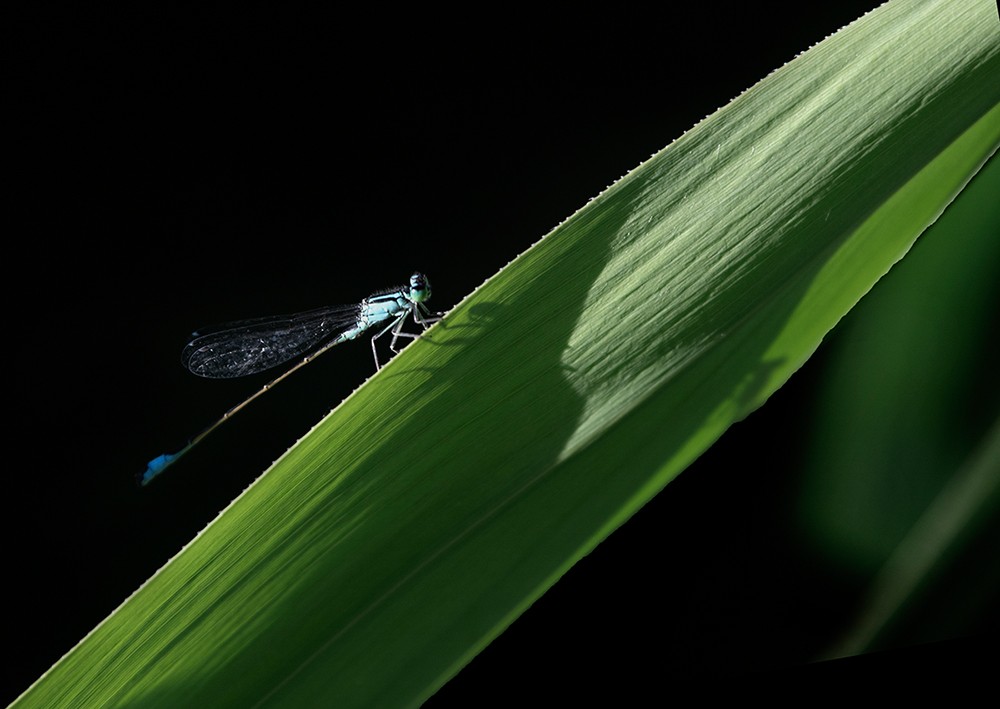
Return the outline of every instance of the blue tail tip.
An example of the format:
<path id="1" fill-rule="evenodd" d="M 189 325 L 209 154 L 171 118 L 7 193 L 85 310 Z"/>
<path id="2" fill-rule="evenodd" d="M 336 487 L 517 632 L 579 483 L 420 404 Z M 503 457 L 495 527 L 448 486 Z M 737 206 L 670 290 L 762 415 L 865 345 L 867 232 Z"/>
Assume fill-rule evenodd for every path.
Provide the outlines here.
<path id="1" fill-rule="evenodd" d="M 150 461 L 147 465 L 147 469 L 142 473 L 137 474 L 137 481 L 140 486 L 148 484 L 153 478 L 159 474 L 181 454 L 163 454 Z"/>

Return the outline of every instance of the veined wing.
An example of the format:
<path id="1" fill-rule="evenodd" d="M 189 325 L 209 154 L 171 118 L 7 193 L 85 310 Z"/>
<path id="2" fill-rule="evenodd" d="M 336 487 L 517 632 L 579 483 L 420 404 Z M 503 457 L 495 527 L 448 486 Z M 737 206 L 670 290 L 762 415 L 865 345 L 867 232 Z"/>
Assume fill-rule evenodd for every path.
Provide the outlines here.
<path id="1" fill-rule="evenodd" d="M 264 371 L 307 353 L 325 341 L 357 324 L 359 305 L 326 307 L 293 315 L 266 317 L 229 323 L 194 333 L 192 341 L 182 351 L 182 362 L 187 369 L 197 375 L 210 378 L 235 378 Z"/>

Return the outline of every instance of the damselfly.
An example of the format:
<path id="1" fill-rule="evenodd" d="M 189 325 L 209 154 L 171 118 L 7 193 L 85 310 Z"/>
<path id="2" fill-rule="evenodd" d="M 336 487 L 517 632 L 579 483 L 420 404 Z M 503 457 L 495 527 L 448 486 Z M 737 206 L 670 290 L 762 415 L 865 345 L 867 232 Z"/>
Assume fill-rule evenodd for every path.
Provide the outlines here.
<path id="1" fill-rule="evenodd" d="M 399 338 L 418 338 L 420 333 L 409 333 L 402 330 L 408 315 L 424 329 L 441 318 L 441 313 L 431 313 L 425 304 L 431 297 L 431 283 L 422 273 L 413 273 L 408 286 L 378 292 L 353 305 L 322 308 L 293 315 L 260 318 L 229 323 L 195 333 L 183 351 L 182 362 L 187 369 L 197 375 L 210 378 L 233 378 L 259 373 L 302 356 L 299 362 L 226 413 L 214 423 L 195 437 L 178 453 L 161 455 L 149 462 L 145 471 L 137 476 L 140 485 L 145 485 L 245 406 L 291 374 L 334 346 L 346 341 L 356 339 L 376 325 L 388 323 L 370 339 L 376 370 L 381 368 L 375 341 L 391 332 L 390 350 L 396 352 Z"/>

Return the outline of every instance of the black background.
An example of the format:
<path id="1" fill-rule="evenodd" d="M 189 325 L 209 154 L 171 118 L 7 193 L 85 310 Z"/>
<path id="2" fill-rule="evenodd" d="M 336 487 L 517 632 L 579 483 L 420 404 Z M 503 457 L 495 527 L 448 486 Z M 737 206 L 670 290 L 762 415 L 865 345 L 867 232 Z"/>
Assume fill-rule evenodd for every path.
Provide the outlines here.
<path id="1" fill-rule="evenodd" d="M 179 353 L 190 331 L 205 324 L 358 300 L 373 290 L 402 283 L 415 268 L 431 275 L 437 308 L 451 306 L 600 191 L 746 88 L 877 3 L 849 2 L 818 8 L 786 3 L 718 3 L 681 11 L 664 7 L 612 7 L 613 16 L 541 17 L 533 11 L 478 7 L 442 12 L 417 9 L 319 15 L 255 5 L 181 12 L 147 8 L 48 10 L 16 27 L 11 137 L 14 216 L 6 240 L 8 451 L 4 520 L 9 560 L 4 700 L 12 700 L 178 551 L 269 464 L 372 371 L 366 346 L 337 348 L 263 398 L 148 489 L 138 489 L 132 479 L 156 453 L 175 449 L 264 381 L 210 382 L 191 377 L 180 366 Z M 773 419 L 800 417 L 804 393 L 820 374 L 823 351 L 765 409 L 732 429 L 722 442 L 571 572 L 432 700 L 431 705 L 472 704 L 481 696 L 517 698 L 531 686 L 544 693 L 661 690 L 678 681 L 755 676 L 798 666 L 820 651 L 839 621 L 850 614 L 858 579 L 833 578 L 785 538 L 780 512 L 795 493 L 793 478 L 740 475 L 754 460 L 794 469 L 795 457 L 771 459 Z"/>

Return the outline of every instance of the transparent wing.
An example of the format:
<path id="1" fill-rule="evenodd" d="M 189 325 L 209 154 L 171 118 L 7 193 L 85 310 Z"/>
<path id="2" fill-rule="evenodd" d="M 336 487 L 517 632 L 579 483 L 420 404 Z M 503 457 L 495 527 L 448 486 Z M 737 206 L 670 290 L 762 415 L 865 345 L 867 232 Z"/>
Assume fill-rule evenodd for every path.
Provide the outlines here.
<path id="1" fill-rule="evenodd" d="M 358 321 L 359 305 L 328 307 L 292 315 L 268 317 L 229 323 L 194 333 L 192 341 L 187 344 L 182 353 L 182 364 L 194 374 L 210 378 L 236 378 L 261 372 L 303 355 L 329 339 L 354 326 Z"/>

